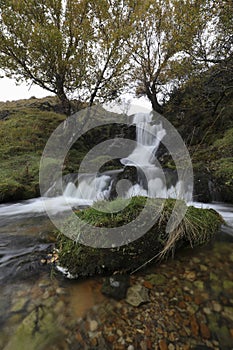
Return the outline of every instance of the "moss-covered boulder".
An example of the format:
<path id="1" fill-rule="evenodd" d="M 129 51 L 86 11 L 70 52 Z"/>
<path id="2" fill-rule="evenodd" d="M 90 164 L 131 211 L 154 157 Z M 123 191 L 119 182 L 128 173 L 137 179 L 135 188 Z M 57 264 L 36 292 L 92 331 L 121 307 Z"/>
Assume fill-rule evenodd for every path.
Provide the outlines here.
<path id="1" fill-rule="evenodd" d="M 59 258 L 59 265 L 65 268 L 74 276 L 88 276 L 98 274 L 107 274 L 116 271 L 122 271 L 126 272 L 134 270 L 152 259 L 159 259 L 172 252 L 177 248 L 183 246 L 194 246 L 206 243 L 217 233 L 223 221 L 220 215 L 212 209 L 199 209 L 191 206 L 187 208 L 183 202 L 180 203 L 187 209 L 185 215 L 182 220 L 172 232 L 166 232 L 167 225 L 173 211 L 174 214 L 176 201 L 172 199 L 165 200 L 159 199 L 149 199 L 149 205 L 146 197 L 133 197 L 127 204 L 122 211 L 110 210 L 117 208 L 117 206 L 126 200 L 118 199 L 109 203 L 109 212 L 98 211 L 95 207 L 76 212 L 76 215 L 83 221 L 100 229 L 100 234 L 102 227 L 106 228 L 119 227 L 118 233 L 123 237 L 127 233 L 127 225 L 138 217 L 147 204 L 147 213 L 143 220 L 138 225 L 137 230 L 143 231 L 147 220 L 152 220 L 155 215 L 159 214 L 157 219 L 149 230 L 140 237 L 129 243 L 117 247 L 107 248 L 96 248 L 80 244 L 78 238 L 82 236 L 81 228 L 77 231 L 74 224 L 74 230 L 72 234 L 72 239 L 60 233 L 58 237 L 57 245 Z M 73 221 L 68 219 L 64 226 L 69 228 L 69 232 L 72 231 Z M 130 232 L 132 238 L 135 232 Z M 177 211 L 174 215 L 178 215 Z"/>

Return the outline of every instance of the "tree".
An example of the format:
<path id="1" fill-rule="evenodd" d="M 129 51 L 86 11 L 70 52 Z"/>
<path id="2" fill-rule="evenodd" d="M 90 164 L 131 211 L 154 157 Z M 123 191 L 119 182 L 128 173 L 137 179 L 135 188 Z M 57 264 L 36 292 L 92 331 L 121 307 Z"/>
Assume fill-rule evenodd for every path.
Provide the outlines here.
<path id="1" fill-rule="evenodd" d="M 24 80 L 35 84 L 57 95 L 63 106 L 66 114 L 70 114 L 71 108 L 70 99 L 74 97 L 91 105 L 97 98 L 102 102 L 117 96 L 121 93 L 124 87 L 124 80 L 129 53 L 125 49 L 126 39 L 130 32 L 131 18 L 140 1 L 126 0 L 96 0 L 9 0 L 0 0 L 0 66 L 8 77 L 13 77 L 20 81 Z"/>
<path id="2" fill-rule="evenodd" d="M 216 43 L 226 43 L 226 39 L 223 34 L 217 35 L 216 29 L 218 24 L 220 29 L 220 13 L 226 15 L 225 11 L 217 10 L 217 6 L 210 0 L 148 0 L 145 4 L 147 10 L 135 26 L 135 32 L 130 44 L 133 60 L 135 64 L 135 68 L 131 74 L 136 86 L 136 96 L 146 95 L 150 101 L 154 110 L 160 113 L 163 112 L 163 103 L 168 97 L 173 88 L 177 88 L 198 72 L 198 75 L 204 68 L 204 49 L 217 52 Z M 210 36 L 212 36 L 210 44 Z"/>

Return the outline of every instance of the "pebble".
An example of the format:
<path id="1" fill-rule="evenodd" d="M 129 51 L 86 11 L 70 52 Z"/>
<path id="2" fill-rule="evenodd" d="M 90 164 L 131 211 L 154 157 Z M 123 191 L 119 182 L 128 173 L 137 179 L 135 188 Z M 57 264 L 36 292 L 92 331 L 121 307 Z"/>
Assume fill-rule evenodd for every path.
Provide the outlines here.
<path id="1" fill-rule="evenodd" d="M 213 310 L 216 312 L 220 312 L 222 309 L 221 305 L 219 303 L 213 302 Z"/>
<path id="2" fill-rule="evenodd" d="M 91 332 L 95 332 L 97 330 L 98 326 L 98 324 L 96 320 L 91 320 L 89 323 L 89 328 Z"/>
<path id="3" fill-rule="evenodd" d="M 208 315 L 212 314 L 211 313 L 211 312 L 210 308 L 205 308 L 207 307 L 203 308 L 203 312 Z"/>
<path id="4" fill-rule="evenodd" d="M 168 346 L 168 350 L 175 350 L 175 347 L 171 342 Z"/>
<path id="5" fill-rule="evenodd" d="M 209 329 L 206 324 L 202 323 L 200 325 L 200 330 L 201 334 L 204 339 L 210 339 L 210 335 L 211 337 Z"/>
<path id="6" fill-rule="evenodd" d="M 59 287 L 59 288 L 56 289 L 56 294 L 58 295 L 62 295 L 66 294 L 66 292 L 64 288 Z"/>
<path id="7" fill-rule="evenodd" d="M 123 336 L 123 332 L 119 329 L 118 328 L 117 333 L 121 338 Z"/>
<path id="8" fill-rule="evenodd" d="M 128 350 L 135 350 L 134 346 L 133 345 L 129 345 L 127 349 Z"/>
<path id="9" fill-rule="evenodd" d="M 159 349 L 162 350 L 168 350 L 168 347 L 165 339 L 162 339 L 159 343 Z"/>
<path id="10" fill-rule="evenodd" d="M 185 271 L 184 277 L 189 280 L 191 281 L 195 281 L 196 277 L 196 273 L 193 271 L 187 271 L 186 273 Z"/>

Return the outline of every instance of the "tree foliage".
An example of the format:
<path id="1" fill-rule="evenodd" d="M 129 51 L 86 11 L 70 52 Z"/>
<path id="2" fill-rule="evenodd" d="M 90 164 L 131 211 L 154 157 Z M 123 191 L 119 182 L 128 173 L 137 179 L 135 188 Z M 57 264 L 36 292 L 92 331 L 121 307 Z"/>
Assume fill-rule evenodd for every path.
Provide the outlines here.
<path id="1" fill-rule="evenodd" d="M 132 40 L 132 54 L 135 64 L 135 68 L 131 74 L 136 86 L 136 94 L 139 96 L 146 95 L 151 102 L 153 109 L 161 113 L 163 109 L 162 105 L 169 96 L 171 91 L 175 88 L 182 86 L 190 77 L 195 76 L 206 70 L 212 65 L 224 60 L 229 57 L 232 51 L 232 13 L 230 10 L 230 3 L 226 0 L 222 1 L 202 0 L 147 0 L 147 9 L 142 18 L 137 24 L 135 34 Z"/>
<path id="2" fill-rule="evenodd" d="M 65 0 L 38 0 L 0 0 L 0 63 L 7 76 L 22 80 L 30 81 L 57 95 L 63 103 L 65 110 L 69 115 L 70 109 L 69 96 L 87 101 L 91 105 L 97 97 L 101 101 L 115 97 L 120 94 L 124 86 L 124 81 L 129 53 L 125 48 L 126 40 L 131 24 L 131 16 L 137 6 L 137 1 L 127 0 L 89 0 Z"/>
<path id="3" fill-rule="evenodd" d="M 232 54 L 232 5 L 230 0 L 65 0 L 0 0 L 0 66 L 7 76 L 34 83 L 57 95 L 62 102 L 66 113 L 70 113 L 70 97 L 87 102 L 90 106 L 96 101 L 102 102 L 117 98 L 127 87 L 136 87 L 137 96 L 146 95 L 151 102 L 153 109 L 161 113 L 163 109 L 162 105 L 173 89 L 181 86 L 189 79 L 207 70 L 216 63 L 225 62 Z"/>

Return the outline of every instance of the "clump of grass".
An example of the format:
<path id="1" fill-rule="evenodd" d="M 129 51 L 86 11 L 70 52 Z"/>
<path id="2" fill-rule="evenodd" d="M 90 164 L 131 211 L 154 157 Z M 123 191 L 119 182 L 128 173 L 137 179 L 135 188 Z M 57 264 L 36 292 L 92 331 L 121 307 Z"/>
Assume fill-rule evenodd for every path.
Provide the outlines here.
<path id="1" fill-rule="evenodd" d="M 175 250 L 182 246 L 193 246 L 205 244 L 216 234 L 223 221 L 220 215 L 211 209 L 200 209 L 192 207 L 186 207 L 186 212 L 182 221 L 172 230 L 167 230 L 167 226 L 172 214 L 180 217 L 175 205 L 177 200 L 169 199 L 165 200 L 161 199 L 150 199 L 144 222 L 139 223 L 137 230 L 144 230 L 145 221 L 151 220 L 160 211 L 158 218 L 147 232 L 135 240 L 117 247 L 107 248 L 95 248 L 81 244 L 79 240 L 83 233 L 81 225 L 78 230 L 75 224 L 72 228 L 72 219 L 68 221 L 64 224 L 69 226 L 69 231 L 72 232 L 72 238 L 68 238 L 62 234 L 59 235 L 57 245 L 59 252 L 59 261 L 61 265 L 68 269 L 70 273 L 76 276 L 86 276 L 96 274 L 110 273 L 121 270 L 128 271 L 132 271 L 156 259 L 163 259 L 166 255 L 174 254 Z M 85 222 L 101 229 L 102 227 L 106 228 L 119 227 L 119 233 L 124 243 L 124 237 L 127 232 L 127 224 L 136 218 L 142 211 L 147 200 L 145 197 L 133 197 L 129 203 L 127 200 L 120 199 L 110 202 L 108 208 L 110 212 L 103 212 L 98 209 L 106 207 L 106 202 L 99 203 L 96 208 L 89 208 L 81 211 L 77 211 L 76 215 Z M 135 232 L 130 232 L 132 238 Z M 182 201 L 181 205 L 186 206 Z M 105 239 L 109 239 L 106 234 Z"/>

